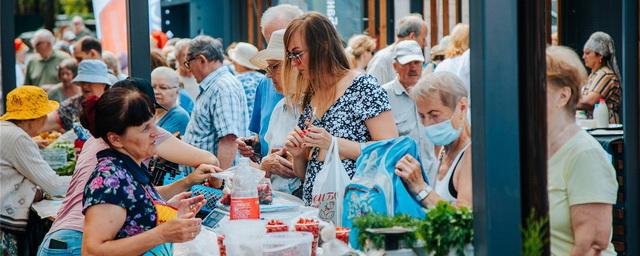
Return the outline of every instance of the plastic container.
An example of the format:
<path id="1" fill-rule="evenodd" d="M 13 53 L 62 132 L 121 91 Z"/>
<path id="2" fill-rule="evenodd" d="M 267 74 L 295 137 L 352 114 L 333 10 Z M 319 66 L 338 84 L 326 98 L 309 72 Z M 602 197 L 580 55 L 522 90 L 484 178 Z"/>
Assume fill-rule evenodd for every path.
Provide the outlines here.
<path id="1" fill-rule="evenodd" d="M 270 233 L 265 236 L 263 247 L 263 256 L 310 256 L 312 243 L 314 239 L 312 234 L 308 232 L 279 232 L 275 233 Z"/>
<path id="2" fill-rule="evenodd" d="M 594 118 L 596 124 L 596 128 L 608 128 L 609 124 L 609 111 L 606 103 L 604 99 L 601 98 L 594 108 L 593 113 L 593 120 Z"/>
<path id="3" fill-rule="evenodd" d="M 264 174 L 249 165 L 250 161 L 248 158 L 242 158 L 236 170 L 232 170 L 235 172 L 232 182 L 230 210 L 230 220 L 249 219 L 260 219 L 260 211 L 258 191 L 258 184 L 264 176 Z"/>

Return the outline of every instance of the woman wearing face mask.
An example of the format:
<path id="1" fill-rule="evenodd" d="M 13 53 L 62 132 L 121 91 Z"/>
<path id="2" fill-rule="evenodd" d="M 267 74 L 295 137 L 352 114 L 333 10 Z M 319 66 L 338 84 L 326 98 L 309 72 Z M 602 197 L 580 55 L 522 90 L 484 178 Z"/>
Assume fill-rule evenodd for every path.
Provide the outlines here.
<path id="1" fill-rule="evenodd" d="M 455 202 L 455 204 L 461 206 L 472 207 L 472 161 L 470 124 L 467 119 L 468 105 L 468 94 L 462 81 L 454 74 L 447 72 L 436 72 L 418 82 L 409 95 L 416 101 L 417 109 L 427 137 L 437 146 L 442 146 L 439 156 L 439 164 L 435 188 L 425 183 L 423 177 L 423 173 L 419 162 L 408 154 L 396 164 L 396 174 L 404 180 L 408 188 L 425 207 L 433 206 L 439 201 Z"/>

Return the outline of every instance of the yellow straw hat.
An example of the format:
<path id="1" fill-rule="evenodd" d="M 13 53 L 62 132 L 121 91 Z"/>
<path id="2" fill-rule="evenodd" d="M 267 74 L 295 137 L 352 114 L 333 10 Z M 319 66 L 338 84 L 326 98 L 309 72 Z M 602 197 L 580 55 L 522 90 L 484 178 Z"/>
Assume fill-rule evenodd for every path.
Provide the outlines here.
<path id="1" fill-rule="evenodd" d="M 8 93 L 6 105 L 6 113 L 0 117 L 0 120 L 6 121 L 9 120 L 26 120 L 39 118 L 48 114 L 49 113 L 58 109 L 60 103 L 48 99 L 48 95 L 42 88 L 34 86 L 21 86 Z"/>

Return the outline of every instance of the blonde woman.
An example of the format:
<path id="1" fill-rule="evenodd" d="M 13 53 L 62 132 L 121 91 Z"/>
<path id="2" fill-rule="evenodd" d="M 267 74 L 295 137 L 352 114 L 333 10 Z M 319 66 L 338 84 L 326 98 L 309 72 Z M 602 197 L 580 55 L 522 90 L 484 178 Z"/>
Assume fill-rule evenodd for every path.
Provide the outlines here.
<path id="1" fill-rule="evenodd" d="M 348 46 L 346 50 L 347 54 L 349 60 L 350 68 L 356 71 L 361 73 L 365 73 L 365 70 L 369 62 L 373 57 L 373 53 L 376 48 L 376 43 L 374 39 L 366 35 L 355 35 L 348 40 Z"/>
<path id="2" fill-rule="evenodd" d="M 602 147 L 593 137 L 576 125 L 575 118 L 575 110 L 580 98 L 580 87 L 585 81 L 586 73 L 578 56 L 570 48 L 553 46 L 546 49 L 547 75 L 547 99 L 548 189 L 551 242 L 551 254 L 556 255 L 616 255 L 611 242 L 612 222 L 612 205 L 616 203 L 618 187 L 615 172 Z"/>
<path id="3" fill-rule="evenodd" d="M 445 55 L 446 59 L 437 66 L 434 72 L 447 71 L 456 75 L 463 81 L 468 93 L 470 90 L 470 67 L 469 34 L 469 24 L 460 23 L 455 26 L 452 31 L 450 37 L 450 43 L 448 47 L 445 51 Z"/>
<path id="4" fill-rule="evenodd" d="M 293 156 L 293 166 L 297 177 L 304 178 L 303 191 L 303 199 L 306 205 L 311 205 L 311 193 L 315 184 L 316 174 L 321 170 L 326 152 L 329 148 L 333 137 L 338 138 L 339 154 L 347 173 L 352 177 L 355 171 L 355 160 L 360 154 L 360 143 L 397 137 L 398 133 L 393 119 L 387 94 L 379 85 L 373 76 L 361 74 L 350 69 L 338 33 L 330 21 L 319 13 L 311 12 L 293 20 L 289 25 L 284 36 L 286 53 L 284 75 L 284 79 L 296 79 L 296 82 L 284 82 L 288 84 L 296 84 L 296 93 L 293 98 L 301 103 L 302 114 L 298 121 L 298 126 L 290 133 L 285 147 Z M 290 77 L 294 68 L 300 73 L 294 78 Z"/>

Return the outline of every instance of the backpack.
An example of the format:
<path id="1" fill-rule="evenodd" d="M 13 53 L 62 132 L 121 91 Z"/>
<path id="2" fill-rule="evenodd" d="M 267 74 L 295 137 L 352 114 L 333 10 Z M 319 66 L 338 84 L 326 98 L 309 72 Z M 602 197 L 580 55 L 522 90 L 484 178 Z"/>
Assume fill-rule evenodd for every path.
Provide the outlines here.
<path id="1" fill-rule="evenodd" d="M 371 213 L 385 214 L 391 216 L 398 214 L 404 214 L 423 219 L 425 215 L 422 206 L 406 188 L 402 179 L 395 174 L 395 164 L 408 153 L 420 162 L 418 146 L 414 140 L 407 136 L 395 138 L 372 143 L 362 148 L 360 157 L 356 160 L 356 172 L 351 182 L 345 189 L 342 218 L 344 227 L 353 228 L 350 237 L 350 241 L 353 247 L 358 249 L 357 236 L 358 231 L 352 227 L 354 218 Z M 428 184 L 426 176 L 423 169 L 423 176 Z"/>

